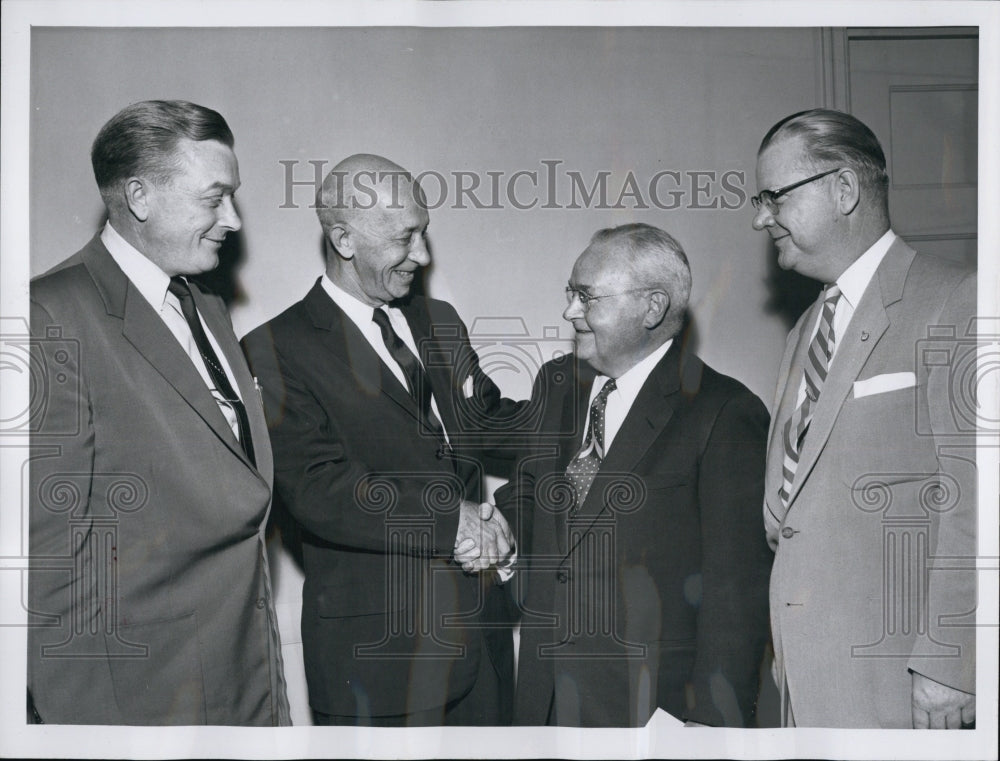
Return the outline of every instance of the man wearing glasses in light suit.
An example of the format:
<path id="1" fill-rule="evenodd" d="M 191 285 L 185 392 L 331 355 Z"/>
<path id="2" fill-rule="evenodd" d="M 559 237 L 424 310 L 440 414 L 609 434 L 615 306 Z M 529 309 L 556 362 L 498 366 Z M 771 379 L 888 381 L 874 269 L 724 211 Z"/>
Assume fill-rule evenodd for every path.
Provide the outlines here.
<path id="1" fill-rule="evenodd" d="M 876 136 L 854 116 L 817 108 L 781 119 L 765 136 L 758 153 L 754 229 L 768 231 L 777 250 L 779 265 L 826 284 L 821 296 L 790 332 L 778 377 L 768 449 L 764 518 L 769 542 L 777 553 L 771 579 L 770 603 L 776 679 L 782 698 L 783 725 L 792 726 L 915 728 L 958 728 L 975 723 L 975 627 L 967 620 L 976 608 L 974 565 L 976 550 L 976 496 L 975 434 L 963 421 L 962 400 L 952 398 L 952 380 L 975 352 L 975 342 L 967 339 L 976 305 L 976 275 L 946 261 L 916 253 L 889 228 L 887 163 Z M 934 571 L 935 558 L 948 559 L 949 571 Z"/>

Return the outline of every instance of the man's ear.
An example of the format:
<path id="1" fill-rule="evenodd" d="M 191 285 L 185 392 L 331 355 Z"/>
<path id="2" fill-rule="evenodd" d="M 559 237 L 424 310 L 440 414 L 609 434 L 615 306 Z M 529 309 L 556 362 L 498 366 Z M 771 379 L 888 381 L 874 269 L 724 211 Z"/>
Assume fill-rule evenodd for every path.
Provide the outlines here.
<path id="1" fill-rule="evenodd" d="M 662 290 L 654 290 L 649 297 L 649 305 L 645 314 L 643 324 L 648 329 L 653 329 L 659 326 L 663 322 L 667 315 L 670 307 L 670 299 L 669 294 Z"/>
<path id="2" fill-rule="evenodd" d="M 844 168 L 837 176 L 835 183 L 835 189 L 839 211 L 845 216 L 851 214 L 858 205 L 860 198 L 860 179 L 857 173 L 852 168 Z"/>
<path id="3" fill-rule="evenodd" d="M 326 240 L 333 249 L 342 259 L 349 260 L 353 258 L 355 253 L 354 248 L 354 241 L 349 230 L 345 225 L 337 223 L 328 228 L 325 233 Z"/>
<path id="4" fill-rule="evenodd" d="M 124 200 L 131 214 L 140 222 L 144 222 L 148 219 L 150 211 L 149 206 L 150 202 L 148 182 L 137 177 L 131 177 L 123 185 Z"/>

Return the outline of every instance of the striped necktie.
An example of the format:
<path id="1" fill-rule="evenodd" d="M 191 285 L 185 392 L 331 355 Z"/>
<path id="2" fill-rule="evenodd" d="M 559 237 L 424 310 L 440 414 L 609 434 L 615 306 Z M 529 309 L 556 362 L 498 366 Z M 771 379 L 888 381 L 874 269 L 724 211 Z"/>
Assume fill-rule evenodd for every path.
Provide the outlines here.
<path id="1" fill-rule="evenodd" d="M 828 373 L 829 363 L 835 346 L 834 317 L 837 304 L 841 296 L 841 290 L 834 284 L 826 288 L 818 330 L 809 345 L 804 370 L 806 396 L 785 425 L 783 433 L 784 444 L 783 481 L 779 495 L 783 504 L 787 506 L 800 456 L 802 444 Z"/>
<path id="2" fill-rule="evenodd" d="M 593 401 L 590 408 L 590 424 L 581 450 L 567 466 L 566 473 L 575 490 L 576 498 L 575 505 L 578 509 L 584 503 L 604 456 L 605 413 L 609 394 L 616 389 L 616 380 L 610 379 L 605 384 Z"/>

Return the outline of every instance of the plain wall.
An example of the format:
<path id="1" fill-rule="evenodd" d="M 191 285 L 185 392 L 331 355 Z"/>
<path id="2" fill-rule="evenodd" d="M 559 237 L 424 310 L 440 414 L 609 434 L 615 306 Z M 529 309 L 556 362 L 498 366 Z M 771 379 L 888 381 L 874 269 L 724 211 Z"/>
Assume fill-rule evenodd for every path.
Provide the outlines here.
<path id="1" fill-rule="evenodd" d="M 236 200 L 245 226 L 228 241 L 220 287 L 229 296 L 236 333 L 242 335 L 302 297 L 323 269 L 320 229 L 312 208 L 312 188 L 286 185 L 287 161 L 297 182 L 312 181 L 314 160 L 331 166 L 355 151 L 381 153 L 416 173 L 435 171 L 448 178 L 448 201 L 430 212 L 433 265 L 423 284 L 430 295 L 451 301 L 482 342 L 485 366 L 508 395 L 526 397 L 538 362 L 570 346 L 562 292 L 574 260 L 596 229 L 638 220 L 665 228 L 684 244 L 693 270 L 693 338 L 701 356 L 718 370 L 741 379 L 770 406 L 785 335 L 816 286 L 776 270 L 768 237 L 751 229 L 756 147 L 769 125 L 789 113 L 821 104 L 819 31 L 813 29 L 579 28 L 428 29 L 402 28 L 306 29 L 108 29 L 34 28 L 32 35 L 31 189 L 31 274 L 39 274 L 76 251 L 98 230 L 105 217 L 89 164 L 89 148 L 102 123 L 131 101 L 179 97 L 218 109 L 234 131 L 242 181 Z M 551 198 L 544 161 L 557 163 L 556 206 L 571 202 L 570 172 L 577 172 L 588 187 L 605 171 L 612 205 L 633 171 L 644 203 L 653 204 L 647 184 L 658 171 L 680 172 L 681 185 L 661 179 L 659 201 L 668 204 L 671 190 L 682 190 L 678 209 L 626 208 L 541 208 Z M 276 557 L 276 594 L 295 720 L 306 720 L 298 628 L 301 575 L 285 554 Z M 500 173 L 502 190 L 518 170 L 539 173 L 537 195 L 523 176 L 515 185 L 519 203 L 538 197 L 537 207 L 521 211 L 507 197 L 491 198 L 489 172 Z M 480 176 L 479 199 L 502 208 L 456 208 L 456 170 Z M 703 178 L 704 193 L 691 188 L 691 172 L 743 172 L 740 195 Z M 425 184 L 433 205 L 441 190 L 432 178 Z M 714 202 L 740 208 L 689 208 Z"/>
<path id="2" fill-rule="evenodd" d="M 769 403 L 789 317 L 773 303 L 787 295 L 773 287 L 773 256 L 766 237 L 750 228 L 755 151 L 766 128 L 786 113 L 818 105 L 818 31 L 809 29 L 546 28 L 470 29 L 365 28 L 345 29 L 34 29 L 32 43 L 31 200 L 31 274 L 39 274 L 83 246 L 104 218 L 89 162 L 89 146 L 102 124 L 127 103 L 150 98 L 183 98 L 218 109 L 233 128 L 243 184 L 237 196 L 245 227 L 227 249 L 238 261 L 233 321 L 241 335 L 302 297 L 323 268 L 320 232 L 308 186 L 286 187 L 287 160 L 296 182 L 312 181 L 314 160 L 325 162 L 326 169 L 353 152 L 383 153 L 415 173 L 435 171 L 449 179 L 447 203 L 431 212 L 432 267 L 424 283 L 430 295 L 450 300 L 470 325 L 478 318 L 521 317 L 531 339 L 572 333 L 561 317 L 564 287 L 574 260 L 597 228 L 633 221 L 649 222 L 673 233 L 689 252 L 694 282 L 691 305 L 698 348 L 706 362 L 740 379 Z M 650 209 L 542 208 L 549 195 L 544 161 L 558 161 L 557 204 L 571 202 L 569 172 L 578 172 L 588 189 L 601 171 L 608 172 L 609 205 L 614 203 L 631 169 Z M 488 172 L 501 172 L 501 191 L 518 170 L 539 173 L 538 206 L 522 211 L 501 197 L 499 209 L 455 208 L 457 170 L 481 176 L 478 198 L 490 204 Z M 744 172 L 743 197 L 702 178 L 706 192 L 693 192 L 691 172 Z M 527 395 L 533 368 L 506 369 L 496 360 L 497 383 L 511 395 Z M 681 172 L 681 185 L 665 175 L 658 184 L 661 205 L 671 204 L 670 190 L 682 190 L 681 209 L 655 209 L 647 184 L 659 171 Z M 528 177 L 515 182 L 516 202 L 534 197 Z M 432 205 L 441 185 L 432 176 L 425 183 Z M 683 208 L 714 203 L 743 204 L 735 209 Z"/>

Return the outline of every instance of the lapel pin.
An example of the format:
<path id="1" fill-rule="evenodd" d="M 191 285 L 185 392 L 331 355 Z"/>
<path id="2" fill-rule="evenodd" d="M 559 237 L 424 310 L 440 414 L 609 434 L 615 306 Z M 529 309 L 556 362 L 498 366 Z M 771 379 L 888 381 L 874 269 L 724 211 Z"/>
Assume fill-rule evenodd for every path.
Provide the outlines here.
<path id="1" fill-rule="evenodd" d="M 869 337 L 869 332 L 866 330 L 862 330 L 861 333 L 861 340 L 863 341 L 867 341 Z"/>

